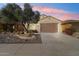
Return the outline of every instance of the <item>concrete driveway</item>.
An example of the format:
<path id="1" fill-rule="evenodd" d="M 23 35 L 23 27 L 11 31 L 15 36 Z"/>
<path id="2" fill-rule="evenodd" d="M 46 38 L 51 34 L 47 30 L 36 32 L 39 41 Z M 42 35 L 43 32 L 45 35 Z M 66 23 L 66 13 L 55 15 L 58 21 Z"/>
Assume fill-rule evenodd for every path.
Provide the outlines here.
<path id="1" fill-rule="evenodd" d="M 0 44 L 0 55 L 1 55 L 4 56 L 2 55 L 11 56 L 17 56 L 15 55 L 20 56 L 77 56 L 78 55 L 79 57 L 79 40 L 73 37 L 60 33 L 41 33 L 42 43 L 35 44 L 37 43 L 33 44 Z"/>

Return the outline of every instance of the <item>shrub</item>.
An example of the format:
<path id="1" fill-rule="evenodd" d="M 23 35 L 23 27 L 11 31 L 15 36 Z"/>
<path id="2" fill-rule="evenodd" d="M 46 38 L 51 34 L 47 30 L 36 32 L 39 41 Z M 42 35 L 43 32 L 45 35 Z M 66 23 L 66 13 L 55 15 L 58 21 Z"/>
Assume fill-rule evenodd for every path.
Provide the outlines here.
<path id="1" fill-rule="evenodd" d="M 73 34 L 75 31 L 75 29 L 71 28 L 69 28 L 63 31 L 63 32 L 69 35 L 73 35 Z"/>

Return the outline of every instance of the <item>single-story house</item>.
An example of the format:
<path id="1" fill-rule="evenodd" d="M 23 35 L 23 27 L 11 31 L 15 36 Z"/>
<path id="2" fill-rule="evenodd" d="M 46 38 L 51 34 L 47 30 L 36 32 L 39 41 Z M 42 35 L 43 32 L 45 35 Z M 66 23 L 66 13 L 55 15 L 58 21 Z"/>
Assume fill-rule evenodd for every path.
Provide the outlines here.
<path id="1" fill-rule="evenodd" d="M 62 31 L 61 26 L 61 21 L 60 20 L 56 18 L 51 16 L 41 15 L 40 17 L 40 21 L 36 24 L 30 24 L 29 30 L 30 29 L 31 30 L 35 30 L 35 28 L 38 32 L 49 33 L 61 32 Z"/>

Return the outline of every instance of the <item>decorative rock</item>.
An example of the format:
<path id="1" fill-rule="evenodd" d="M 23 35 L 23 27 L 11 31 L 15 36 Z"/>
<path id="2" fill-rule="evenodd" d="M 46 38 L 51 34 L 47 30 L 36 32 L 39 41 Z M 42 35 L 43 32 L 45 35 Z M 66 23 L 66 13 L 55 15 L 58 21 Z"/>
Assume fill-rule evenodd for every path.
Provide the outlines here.
<path id="1" fill-rule="evenodd" d="M 41 42 L 40 37 L 39 39 L 40 36 L 36 34 L 34 35 L 32 35 L 28 37 L 29 33 L 27 35 L 25 34 L 19 35 L 12 33 L 0 33 L 0 43 L 23 43 L 36 42 Z"/>
<path id="2" fill-rule="evenodd" d="M 72 36 L 78 38 L 79 38 L 79 32 L 75 32 Z"/>

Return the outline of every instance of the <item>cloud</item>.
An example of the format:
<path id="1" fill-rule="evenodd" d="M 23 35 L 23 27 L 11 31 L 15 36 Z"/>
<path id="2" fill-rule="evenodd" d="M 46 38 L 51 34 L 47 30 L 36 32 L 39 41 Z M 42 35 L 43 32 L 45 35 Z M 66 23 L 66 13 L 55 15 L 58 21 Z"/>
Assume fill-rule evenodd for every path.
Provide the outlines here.
<path id="1" fill-rule="evenodd" d="M 79 14 L 72 14 L 68 13 L 63 15 L 59 18 L 62 19 L 63 21 L 66 20 L 79 20 Z"/>
<path id="2" fill-rule="evenodd" d="M 37 10 L 42 13 L 54 16 L 63 21 L 66 20 L 78 20 L 79 18 L 79 14 L 74 14 L 70 12 L 63 10 L 54 8 L 50 8 L 39 6 L 33 6 L 32 8 L 35 12 Z"/>
<path id="3" fill-rule="evenodd" d="M 37 10 L 41 12 L 49 13 L 52 14 L 50 13 L 55 14 L 61 13 L 59 14 L 67 13 L 65 11 L 52 8 L 43 7 L 39 6 L 33 6 L 33 10 Z"/>

